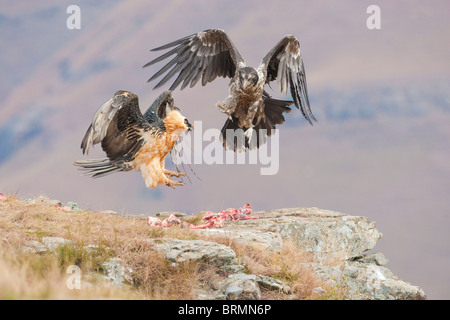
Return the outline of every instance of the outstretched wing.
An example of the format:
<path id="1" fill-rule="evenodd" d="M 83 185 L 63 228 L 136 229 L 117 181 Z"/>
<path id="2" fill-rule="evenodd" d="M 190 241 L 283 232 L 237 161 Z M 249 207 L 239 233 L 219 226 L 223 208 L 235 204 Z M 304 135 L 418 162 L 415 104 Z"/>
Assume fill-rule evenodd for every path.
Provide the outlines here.
<path id="1" fill-rule="evenodd" d="M 167 72 L 167 73 L 154 88 L 155 89 L 163 85 L 177 73 L 180 73 L 169 89 L 174 90 L 182 83 L 181 90 L 188 86 L 193 87 L 201 78 L 203 86 L 212 81 L 219 76 L 232 78 L 234 75 L 239 63 L 243 63 L 244 61 L 226 33 L 222 30 L 218 29 L 210 29 L 183 38 L 151 50 L 156 51 L 176 47 L 172 49 L 146 64 L 144 67 L 150 66 L 175 54 L 175 57 L 149 79 L 148 82 L 152 81 Z"/>
<path id="2" fill-rule="evenodd" d="M 171 90 L 167 90 L 159 95 L 152 104 L 143 115 L 146 120 L 152 125 L 159 126 L 163 125 L 163 120 L 169 112 L 175 110 L 179 111 L 179 108 L 175 107 L 174 101 Z"/>
<path id="3" fill-rule="evenodd" d="M 101 142 L 102 149 L 105 151 L 110 160 L 131 160 L 139 150 L 144 142 L 142 135 L 143 130 L 146 131 L 151 129 L 139 109 L 138 98 L 135 94 L 125 91 L 117 91 L 114 96 L 100 107 L 94 115 L 92 123 L 88 129 L 82 141 L 81 146 L 83 150 L 83 154 L 89 152 L 89 147 Z"/>
<path id="4" fill-rule="evenodd" d="M 314 116 L 311 110 L 308 96 L 306 78 L 304 65 L 300 49 L 300 45 L 298 41 L 294 36 L 288 35 L 283 38 L 262 60 L 261 64 L 267 73 L 266 82 L 267 83 L 276 79 L 280 91 L 287 95 L 288 85 L 296 107 L 301 110 L 302 114 L 309 123 L 312 124 L 312 120 L 317 121 Z"/>

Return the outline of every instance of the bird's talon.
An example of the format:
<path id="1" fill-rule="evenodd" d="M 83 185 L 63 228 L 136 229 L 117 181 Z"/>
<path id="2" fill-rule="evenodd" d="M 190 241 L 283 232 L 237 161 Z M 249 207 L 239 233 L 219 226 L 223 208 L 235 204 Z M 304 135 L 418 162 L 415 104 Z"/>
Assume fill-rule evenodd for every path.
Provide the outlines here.
<path id="1" fill-rule="evenodd" d="M 166 175 L 170 177 L 174 176 L 178 178 L 178 177 L 182 176 L 186 176 L 186 173 L 176 172 L 168 170 L 165 170 L 164 168 L 163 173 Z"/>
<path id="2" fill-rule="evenodd" d="M 173 188 L 174 190 L 175 188 L 175 186 L 184 186 L 184 183 L 171 180 L 167 180 L 169 181 L 165 184 L 168 186 Z"/>

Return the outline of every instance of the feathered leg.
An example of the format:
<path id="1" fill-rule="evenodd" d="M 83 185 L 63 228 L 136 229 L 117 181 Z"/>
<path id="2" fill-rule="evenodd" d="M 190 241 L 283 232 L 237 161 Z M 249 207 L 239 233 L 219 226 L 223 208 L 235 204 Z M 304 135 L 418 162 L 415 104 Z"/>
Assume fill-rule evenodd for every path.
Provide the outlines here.
<path id="1" fill-rule="evenodd" d="M 175 172 L 165 169 L 165 158 L 163 158 L 160 163 L 161 167 L 161 170 L 163 177 L 164 182 L 166 185 L 175 189 L 175 186 L 184 186 L 184 183 L 176 181 L 170 180 L 170 179 L 166 177 L 166 173 L 170 178 L 171 176 L 180 177 L 181 175 L 185 175 L 183 176 L 187 175 L 185 174 Z"/>
<path id="2" fill-rule="evenodd" d="M 231 116 L 234 112 L 236 109 L 236 102 L 235 102 L 233 97 L 229 96 L 222 102 L 218 101 L 216 105 L 220 110 L 220 111 L 226 114 L 231 121 Z"/>

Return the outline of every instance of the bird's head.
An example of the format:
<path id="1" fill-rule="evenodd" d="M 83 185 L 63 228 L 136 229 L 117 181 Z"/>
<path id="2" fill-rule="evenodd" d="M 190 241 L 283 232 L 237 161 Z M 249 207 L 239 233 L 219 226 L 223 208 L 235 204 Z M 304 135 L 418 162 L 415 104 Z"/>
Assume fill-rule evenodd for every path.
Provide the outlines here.
<path id="1" fill-rule="evenodd" d="M 182 136 L 184 132 L 193 130 L 193 127 L 186 117 L 185 118 L 178 110 L 174 110 L 169 112 L 166 116 L 163 121 L 167 132 L 169 134 L 173 137 L 173 140 L 176 140 Z"/>
<path id="2" fill-rule="evenodd" d="M 257 84 L 259 79 L 257 71 L 253 68 L 249 67 L 245 67 L 241 69 L 240 69 L 238 73 L 240 87 L 244 90 L 255 87 Z"/>
<path id="3" fill-rule="evenodd" d="M 187 118 L 184 118 L 184 121 L 183 121 L 187 128 L 186 130 L 188 131 L 192 131 L 193 129 L 194 128 L 188 120 Z"/>

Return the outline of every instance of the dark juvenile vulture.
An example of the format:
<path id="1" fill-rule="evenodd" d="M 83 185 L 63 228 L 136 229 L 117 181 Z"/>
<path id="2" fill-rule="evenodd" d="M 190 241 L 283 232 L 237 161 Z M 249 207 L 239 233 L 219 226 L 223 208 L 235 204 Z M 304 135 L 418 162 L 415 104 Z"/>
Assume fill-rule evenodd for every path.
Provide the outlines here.
<path id="1" fill-rule="evenodd" d="M 148 82 L 168 73 L 156 84 L 155 89 L 163 85 L 176 74 L 178 75 L 169 90 L 175 90 L 181 83 L 181 90 L 188 86 L 193 87 L 200 79 L 203 86 L 212 81 L 218 76 L 231 78 L 229 96 L 222 102 L 216 103 L 220 110 L 228 116 L 227 120 L 221 131 L 225 149 L 244 149 L 235 139 L 236 135 L 235 130 L 241 128 L 245 141 L 245 147 L 252 149 L 259 146 L 265 142 L 265 135 L 271 136 L 275 125 L 284 123 L 283 111 L 288 113 L 292 110 L 288 107 L 294 103 L 309 123 L 316 120 L 310 108 L 307 89 L 305 70 L 298 40 L 292 35 L 285 36 L 262 60 L 258 68 L 248 67 L 226 33 L 219 29 L 209 29 L 180 39 L 151 50 L 156 51 L 173 48 L 145 65 L 144 67 L 152 65 L 174 55 L 172 59 L 151 77 Z M 276 79 L 280 91 L 287 95 L 288 87 L 294 101 L 287 101 L 272 99 L 264 89 L 265 85 Z M 227 140 L 227 131 L 231 138 Z"/>
<path id="2" fill-rule="evenodd" d="M 140 111 L 137 94 L 125 91 L 119 91 L 98 109 L 80 145 L 84 153 L 88 154 L 90 146 L 100 143 L 108 158 L 76 161 L 74 164 L 85 170 L 94 177 L 101 177 L 117 171 L 128 171 L 134 169 L 141 172 L 148 188 L 154 188 L 162 183 L 172 187 L 184 184 L 180 182 L 173 181 L 168 178 L 172 176 L 179 177 L 186 174 L 165 170 L 165 157 L 171 151 L 175 144 L 187 130 L 191 130 L 192 126 L 186 118 L 180 114 L 179 110 L 175 105 L 170 91 L 165 91 L 158 97 L 143 115 Z"/>

